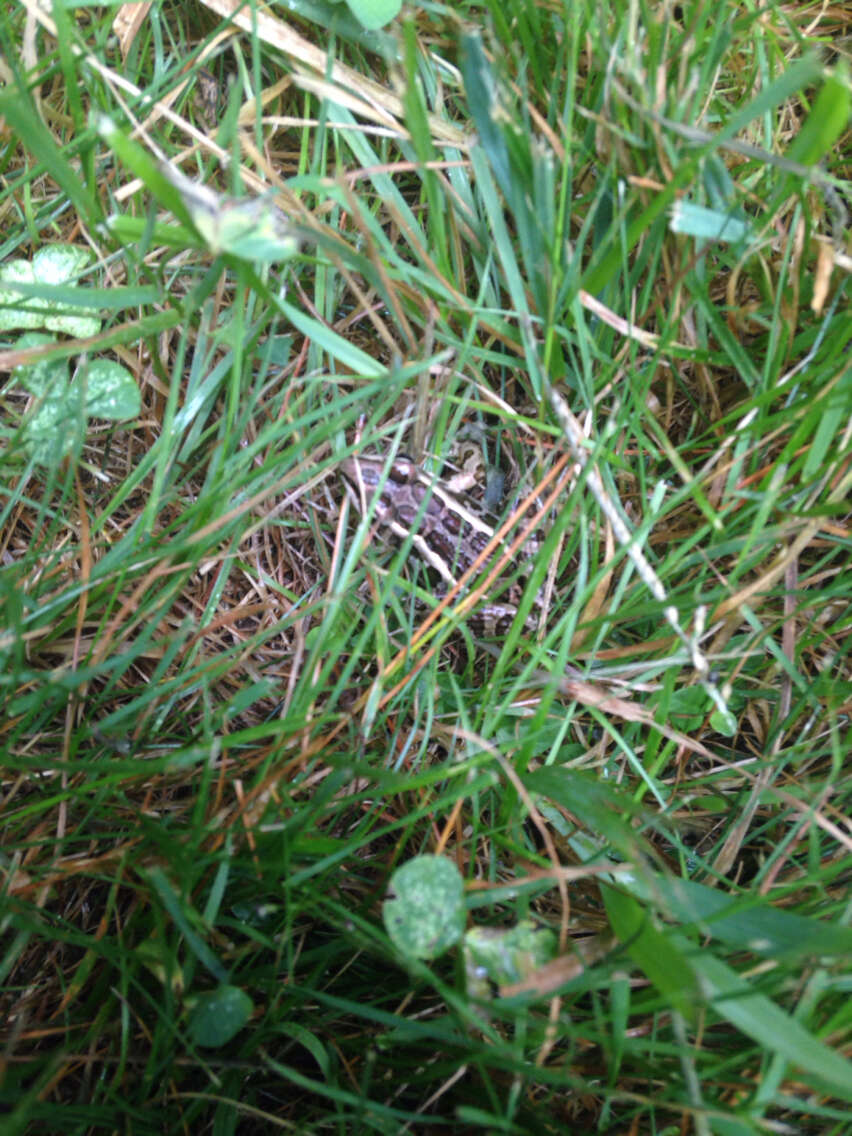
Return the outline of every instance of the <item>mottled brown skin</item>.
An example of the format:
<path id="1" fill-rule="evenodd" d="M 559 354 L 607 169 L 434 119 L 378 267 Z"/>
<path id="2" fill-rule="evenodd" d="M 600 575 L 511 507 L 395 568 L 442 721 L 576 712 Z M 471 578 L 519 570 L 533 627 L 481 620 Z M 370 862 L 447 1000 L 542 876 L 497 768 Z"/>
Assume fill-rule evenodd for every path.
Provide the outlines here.
<path id="1" fill-rule="evenodd" d="M 449 587 L 471 566 L 493 536 L 494 530 L 476 511 L 451 492 L 440 479 L 428 477 L 410 458 L 399 456 L 389 465 L 384 458 L 359 456 L 345 459 L 340 467 L 352 491 L 351 496 L 360 510 L 365 504 L 380 527 L 389 531 L 398 542 L 411 538 L 412 547 Z M 524 582 L 518 581 L 509 588 L 508 602 L 484 605 L 468 617 L 468 621 L 487 635 L 496 635 L 507 630 L 515 616 Z M 538 622 L 535 610 L 526 621 L 532 627 Z"/>

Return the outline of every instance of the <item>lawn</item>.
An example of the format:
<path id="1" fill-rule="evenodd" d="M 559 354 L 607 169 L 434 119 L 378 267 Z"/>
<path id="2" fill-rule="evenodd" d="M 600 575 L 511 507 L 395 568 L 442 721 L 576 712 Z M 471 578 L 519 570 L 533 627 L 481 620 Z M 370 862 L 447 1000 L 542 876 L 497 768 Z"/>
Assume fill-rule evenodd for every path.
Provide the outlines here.
<path id="1" fill-rule="evenodd" d="M 380 6 L 374 0 L 46 5 L 9 0 L 0 26 L 0 1134 L 343 1133 L 842 1134 L 852 1101 L 850 680 L 852 459 L 850 4 L 552 0 Z"/>

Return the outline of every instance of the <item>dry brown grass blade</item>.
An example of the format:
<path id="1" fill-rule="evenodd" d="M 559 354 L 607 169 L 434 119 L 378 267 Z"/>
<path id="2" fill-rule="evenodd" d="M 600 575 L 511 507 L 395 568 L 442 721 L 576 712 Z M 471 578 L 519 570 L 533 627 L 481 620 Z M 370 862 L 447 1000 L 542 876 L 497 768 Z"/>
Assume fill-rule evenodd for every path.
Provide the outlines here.
<path id="1" fill-rule="evenodd" d="M 135 38 L 142 26 L 152 5 L 152 0 L 137 0 L 137 2 L 129 2 L 121 4 L 113 20 L 113 30 L 117 37 L 122 55 L 125 59 Z"/>
<path id="2" fill-rule="evenodd" d="M 262 41 L 285 54 L 292 60 L 296 82 L 304 89 L 351 109 L 366 120 L 394 129 L 402 136 L 406 133 L 401 124 L 404 114 L 402 100 L 386 87 L 365 77 L 345 64 L 329 59 L 328 54 L 300 35 L 281 20 L 259 10 L 250 14 L 242 0 L 201 0 L 209 9 L 249 33 L 255 30 Z M 468 140 L 463 131 L 431 114 L 428 121 L 434 138 L 442 143 L 464 148 Z"/>

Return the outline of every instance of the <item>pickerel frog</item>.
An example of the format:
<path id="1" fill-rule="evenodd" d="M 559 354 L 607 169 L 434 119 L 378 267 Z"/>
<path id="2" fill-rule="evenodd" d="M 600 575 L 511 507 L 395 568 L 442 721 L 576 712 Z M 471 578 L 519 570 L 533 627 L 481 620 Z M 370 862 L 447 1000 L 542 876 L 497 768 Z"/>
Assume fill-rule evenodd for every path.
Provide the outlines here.
<path id="1" fill-rule="evenodd" d="M 455 585 L 493 538 L 496 531 L 473 506 L 451 491 L 441 479 L 429 476 L 407 457 L 398 456 L 389 465 L 385 458 L 360 456 L 344 459 L 341 469 L 351 490 L 350 494 L 359 510 L 366 506 L 379 526 L 388 531 L 399 544 L 410 538 L 412 547 L 430 569 L 440 577 L 442 591 Z M 513 579 L 507 586 L 506 601 L 486 604 L 470 616 L 470 621 L 487 635 L 497 635 L 508 628 L 517 612 L 525 581 L 519 573 L 519 561 L 515 558 L 507 566 L 504 575 Z M 540 544 L 539 538 L 534 534 L 524 545 L 522 565 L 528 568 Z M 539 620 L 535 607 L 526 622 L 532 628 Z M 503 552 L 507 543 L 494 549 L 495 558 Z"/>

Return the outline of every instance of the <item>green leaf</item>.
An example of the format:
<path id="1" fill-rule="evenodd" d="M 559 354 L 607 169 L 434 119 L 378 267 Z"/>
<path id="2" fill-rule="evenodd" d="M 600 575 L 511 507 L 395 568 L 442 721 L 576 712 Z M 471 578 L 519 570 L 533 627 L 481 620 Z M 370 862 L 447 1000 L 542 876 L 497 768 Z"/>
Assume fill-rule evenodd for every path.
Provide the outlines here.
<path id="1" fill-rule="evenodd" d="M 475 997 L 489 998 L 490 992 L 487 979 L 499 986 L 516 984 L 529 978 L 557 956 L 558 938 L 554 931 L 531 920 L 523 920 L 513 927 L 505 928 L 473 927 L 465 933 L 463 950 L 468 991 Z"/>
<path id="2" fill-rule="evenodd" d="M 253 1001 L 241 988 L 229 985 L 222 985 L 216 990 L 200 996 L 192 1008 L 188 1024 L 188 1034 L 195 1045 L 207 1048 L 218 1048 L 228 1043 L 246 1024 L 253 1013 Z"/>
<path id="3" fill-rule="evenodd" d="M 122 131 L 108 115 L 101 115 L 96 118 L 96 127 L 99 134 L 120 160 L 154 196 L 160 204 L 169 209 L 185 224 L 190 220 L 188 211 L 169 174 L 170 168 L 154 160 L 142 146 Z"/>
<path id="4" fill-rule="evenodd" d="M 368 30 L 378 30 L 397 16 L 401 10 L 402 0 L 347 0 L 348 7 L 361 25 Z"/>
<path id="5" fill-rule="evenodd" d="M 735 717 L 730 713 L 724 713 L 718 710 L 714 710 L 710 717 L 710 725 L 712 730 L 726 737 L 733 737 L 736 732 L 737 725 Z"/>
<path id="6" fill-rule="evenodd" d="M 101 327 L 101 318 L 87 313 L 86 307 L 76 305 L 71 301 L 49 294 L 54 287 L 66 285 L 91 263 L 92 253 L 87 249 L 72 245 L 56 244 L 41 248 L 30 261 L 19 259 L 0 265 L 0 332 L 19 328 L 30 329 L 40 327 L 82 338 L 98 334 Z M 63 286 L 62 293 L 66 297 L 70 291 Z"/>
<path id="7" fill-rule="evenodd" d="M 642 808 L 627 794 L 595 777 L 573 770 L 550 766 L 541 768 L 526 775 L 524 781 L 530 792 L 539 793 L 576 814 L 583 816 L 587 824 L 603 837 L 627 860 L 641 860 L 644 852 L 628 817 L 641 815 Z"/>
<path id="8" fill-rule="evenodd" d="M 445 857 L 424 855 L 415 858 L 397 870 L 391 878 L 390 887 L 393 897 L 383 903 L 383 918 L 387 932 L 399 951 L 412 958 L 434 958 L 458 942 L 464 931 L 466 918 L 462 878 L 454 863 Z"/>
<path id="9" fill-rule="evenodd" d="M 14 260 L 0 266 L 0 331 L 34 328 L 44 326 L 45 318 L 43 314 L 44 304 L 38 297 L 25 302 L 18 290 L 12 286 L 18 283 L 33 284 L 33 273 L 31 264 L 24 260 Z"/>
<path id="10" fill-rule="evenodd" d="M 298 252 L 299 242 L 286 216 L 274 203 L 268 195 L 257 197 L 233 198 L 223 196 L 208 187 L 192 181 L 175 168 L 162 167 L 168 178 L 180 194 L 193 226 L 213 255 L 228 253 L 241 259 L 263 263 L 272 263 L 289 259 Z"/>
<path id="11" fill-rule="evenodd" d="M 24 420 L 21 437 L 26 450 L 36 462 L 47 466 L 54 465 L 71 450 L 80 418 L 80 408 L 76 403 L 77 392 L 69 382 L 69 369 L 66 359 L 44 358 L 31 363 L 21 364 L 12 369 L 12 380 L 34 395 L 39 401 Z M 19 337 L 18 347 L 23 349 L 55 343 L 53 336 L 38 332 L 28 332 Z"/>
<path id="12" fill-rule="evenodd" d="M 24 421 L 22 437 L 26 450 L 42 465 L 52 465 L 71 450 L 77 429 L 85 416 L 116 420 L 134 418 L 141 412 L 141 399 L 137 385 L 128 371 L 114 361 L 102 359 L 92 361 L 73 382 L 69 384 L 69 367 L 66 359 L 53 357 L 18 365 L 12 371 L 13 380 L 38 398 L 39 403 Z M 37 332 L 27 332 L 19 338 L 17 346 L 20 350 L 55 343 L 53 336 Z"/>
<path id="13" fill-rule="evenodd" d="M 710 701 L 703 689 L 699 686 L 686 686 L 674 690 L 668 698 L 666 705 L 666 719 L 680 731 L 685 732 L 697 729 L 703 720 L 710 705 Z"/>
<path id="14" fill-rule="evenodd" d="M 498 120 L 502 119 L 498 104 L 497 83 L 490 63 L 486 55 L 479 35 L 464 35 L 461 42 L 460 64 L 469 107 L 478 135 L 478 141 L 483 148 L 493 170 L 498 185 L 505 195 L 511 196 L 512 185 L 509 152 L 505 136 Z"/>
<path id="15" fill-rule="evenodd" d="M 61 394 L 46 398 L 27 419 L 24 425 L 23 438 L 26 449 L 36 461 L 45 466 L 53 466 L 60 459 L 65 457 L 72 449 L 79 420 L 73 401 L 72 386 L 66 386 Z"/>
<path id="16" fill-rule="evenodd" d="M 749 234 L 750 228 L 747 222 L 728 212 L 723 212 L 683 200 L 677 200 L 672 208 L 670 226 L 671 232 L 686 234 L 705 241 L 718 241 L 724 243 L 737 243 L 743 241 Z"/>
<path id="17" fill-rule="evenodd" d="M 11 373 L 13 381 L 41 399 L 56 384 L 62 384 L 62 389 L 67 385 L 69 376 L 67 360 L 53 357 L 45 357 L 30 363 L 23 363 L 14 367 Z M 16 348 L 20 350 L 49 345 L 56 342 L 54 337 L 45 333 L 35 332 L 26 332 L 17 339 Z"/>
<path id="18" fill-rule="evenodd" d="M 712 1001 L 717 1013 L 767 1050 L 818 1077 L 842 1099 L 852 1100 L 852 1064 L 841 1054 L 821 1042 L 798 1019 L 791 1017 L 724 963 L 706 951 L 694 956 L 694 966 L 707 999 Z"/>
<path id="19" fill-rule="evenodd" d="M 652 888 L 638 883 L 634 888 L 647 900 L 656 904 L 668 918 L 695 924 L 703 935 L 709 935 L 737 950 L 750 950 L 775 960 L 852 955 L 852 928 L 776 909 L 761 897 L 731 895 L 691 880 L 669 878 L 661 874 L 655 877 Z"/>
<path id="20" fill-rule="evenodd" d="M 173 952 L 160 933 L 155 931 L 135 947 L 134 955 L 159 982 L 170 987 L 172 993 L 180 997 L 183 992 L 185 984 L 185 975 L 175 959 Z"/>
<path id="21" fill-rule="evenodd" d="M 276 303 L 281 312 L 290 323 L 319 349 L 325 352 L 344 366 L 363 378 L 377 378 L 387 373 L 383 364 L 353 343 L 336 332 L 325 323 L 311 316 L 300 307 L 288 303 L 285 299 L 277 298 Z"/>
<path id="22" fill-rule="evenodd" d="M 195 913 L 176 892 L 163 869 L 159 867 L 152 867 L 148 873 L 148 877 L 166 909 L 183 936 L 188 947 L 196 957 L 216 979 L 225 985 L 227 977 L 225 969 L 211 950 L 189 922 Z"/>
<path id="23" fill-rule="evenodd" d="M 185 249 L 196 244 L 198 239 L 194 229 L 190 227 L 188 218 L 186 224 L 179 224 L 156 221 L 151 225 L 147 218 L 115 213 L 106 218 L 104 229 L 121 245 L 137 244 L 146 238 L 156 245 L 163 245 L 169 248 Z"/>
<path id="24" fill-rule="evenodd" d="M 673 943 L 671 937 L 659 931 L 652 921 L 650 913 L 631 897 L 608 886 L 602 886 L 602 893 L 612 929 L 634 961 L 669 1003 L 677 1007 L 688 1020 L 694 1017 L 699 991 L 694 972 L 684 953 Z"/>
<path id="25" fill-rule="evenodd" d="M 85 411 L 88 416 L 111 420 L 124 420 L 137 417 L 141 410 L 141 396 L 137 385 L 131 374 L 123 367 L 114 361 L 105 359 L 97 359 L 88 364 L 78 381 L 84 381 L 86 389 Z"/>
<path id="26" fill-rule="evenodd" d="M 69 198 L 78 213 L 89 221 L 95 222 L 100 216 L 100 204 L 80 179 L 77 173 L 62 153 L 55 140 L 37 112 L 28 93 L 19 86 L 9 86 L 0 92 L 0 115 L 5 118 L 13 134 L 25 144 L 27 149 L 44 167 L 50 176 Z"/>
<path id="27" fill-rule="evenodd" d="M 237 198 L 227 197 L 187 177 L 177 168 L 164 162 L 155 162 L 142 147 L 118 128 L 108 116 L 101 116 L 97 123 L 99 133 L 119 158 L 144 184 L 160 204 L 171 210 L 184 226 L 190 225 L 206 247 L 215 255 L 226 253 L 248 261 L 270 263 L 287 260 L 298 252 L 299 241 L 287 217 L 268 196 Z M 107 228 L 120 239 L 127 239 L 126 233 L 137 232 L 139 220 L 119 215 L 108 219 Z M 158 225 L 154 226 L 157 236 L 164 233 L 170 246 L 184 244 L 193 236 L 184 229 Z"/>
<path id="28" fill-rule="evenodd" d="M 850 88 L 848 73 L 839 77 L 832 75 L 828 77 L 819 92 L 805 123 L 796 136 L 788 152 L 788 158 L 804 165 L 814 165 L 825 157 L 848 125 L 850 112 Z"/>

